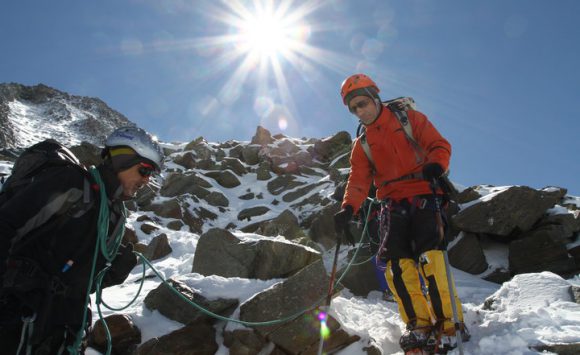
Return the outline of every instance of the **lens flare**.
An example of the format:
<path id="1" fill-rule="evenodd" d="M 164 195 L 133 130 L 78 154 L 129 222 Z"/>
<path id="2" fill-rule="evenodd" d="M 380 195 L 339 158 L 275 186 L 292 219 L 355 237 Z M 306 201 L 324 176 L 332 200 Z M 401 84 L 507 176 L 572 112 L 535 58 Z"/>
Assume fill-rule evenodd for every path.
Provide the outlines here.
<path id="1" fill-rule="evenodd" d="M 317 317 L 320 322 L 320 336 L 325 340 L 329 338 L 330 336 L 330 330 L 327 325 L 327 317 L 328 317 L 327 313 L 323 311 L 319 311 Z"/>

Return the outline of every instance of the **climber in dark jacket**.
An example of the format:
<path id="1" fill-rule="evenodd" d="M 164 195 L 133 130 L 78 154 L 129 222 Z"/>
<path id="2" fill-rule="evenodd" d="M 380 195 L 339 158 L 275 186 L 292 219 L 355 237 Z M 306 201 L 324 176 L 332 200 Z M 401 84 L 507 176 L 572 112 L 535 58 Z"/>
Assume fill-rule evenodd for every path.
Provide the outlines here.
<path id="1" fill-rule="evenodd" d="M 37 354 L 56 354 L 72 345 L 83 325 L 83 317 L 94 257 L 97 254 L 95 275 L 106 267 L 106 259 L 99 251 L 95 253 L 101 204 L 99 186 L 92 177 L 77 166 L 51 166 L 36 175 L 33 181 L 18 190 L 8 199 L 0 202 L 0 273 L 1 279 L 0 300 L 0 348 L 4 354 L 26 353 Z M 109 213 L 107 244 L 113 241 L 123 229 L 125 218 L 124 201 L 133 198 L 137 191 L 148 183 L 152 173 L 161 171 L 163 154 L 157 142 L 146 132 L 136 127 L 124 127 L 115 131 L 107 138 L 103 152 L 104 161 L 96 169 L 105 190 Z M 121 244 L 102 282 L 102 288 L 122 283 L 137 263 L 131 244 Z M 90 291 L 95 292 L 94 280 Z M 84 354 L 84 345 L 78 350 Z"/>

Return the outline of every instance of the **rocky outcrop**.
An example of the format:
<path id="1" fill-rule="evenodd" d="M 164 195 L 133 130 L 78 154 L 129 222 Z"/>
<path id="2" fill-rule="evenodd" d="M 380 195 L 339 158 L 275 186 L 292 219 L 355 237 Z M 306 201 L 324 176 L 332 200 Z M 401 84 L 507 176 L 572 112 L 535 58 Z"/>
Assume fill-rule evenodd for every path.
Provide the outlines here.
<path id="1" fill-rule="evenodd" d="M 272 240 L 245 241 L 241 240 L 226 230 L 218 229 L 212 229 L 200 237 L 194 258 L 192 271 L 204 275 L 216 275 L 226 277 L 256 278 L 264 280 L 289 277 L 316 260 L 320 259 L 320 254 L 303 246 L 287 242 Z M 217 264 L 215 260 L 221 260 Z"/>

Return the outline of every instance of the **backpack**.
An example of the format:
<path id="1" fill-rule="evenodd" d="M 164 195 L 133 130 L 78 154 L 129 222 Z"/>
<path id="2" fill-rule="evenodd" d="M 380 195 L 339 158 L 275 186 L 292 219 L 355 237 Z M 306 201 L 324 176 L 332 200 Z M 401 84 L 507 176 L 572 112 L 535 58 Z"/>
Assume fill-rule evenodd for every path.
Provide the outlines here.
<path id="1" fill-rule="evenodd" d="M 414 149 L 417 164 L 424 162 L 426 154 L 422 147 L 418 144 L 413 135 L 412 126 L 408 118 L 407 110 L 417 110 L 415 102 L 412 97 L 399 97 L 394 99 L 383 101 L 382 104 L 392 112 L 398 120 L 403 130 L 408 141 Z M 374 173 L 375 169 L 375 165 L 369 145 L 366 139 L 366 134 L 364 125 L 360 122 L 357 131 L 357 137 L 360 137 L 361 146 L 371 165 Z M 447 176 L 447 171 L 439 180 L 439 184 L 443 191 L 454 199 L 458 192 Z M 418 173 L 412 173 L 393 180 L 383 182 L 382 187 L 389 183 L 402 180 L 422 178 L 422 174 Z"/>
<path id="2" fill-rule="evenodd" d="M 90 174 L 71 151 L 60 143 L 52 139 L 47 140 L 37 143 L 24 150 L 16 160 L 12 169 L 12 173 L 4 183 L 0 192 L 0 206 L 15 196 L 21 189 L 34 182 L 38 174 L 49 168 L 56 167 L 63 167 L 72 166 L 77 168 L 85 177 L 82 197 L 66 211 L 56 218 L 32 231 L 24 240 L 15 241 L 13 241 L 11 248 L 11 252 L 20 249 L 48 229 L 63 223 L 73 215 L 78 216 L 88 211 L 94 202 L 91 196 L 91 178 Z"/>

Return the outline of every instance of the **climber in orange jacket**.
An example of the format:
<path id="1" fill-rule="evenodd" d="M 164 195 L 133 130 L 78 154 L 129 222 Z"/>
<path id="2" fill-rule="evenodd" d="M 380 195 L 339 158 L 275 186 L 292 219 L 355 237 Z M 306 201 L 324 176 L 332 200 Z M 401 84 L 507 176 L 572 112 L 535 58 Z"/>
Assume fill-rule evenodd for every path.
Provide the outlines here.
<path id="1" fill-rule="evenodd" d="M 341 90 L 342 101 L 364 126 L 366 132 L 355 140 L 350 157 L 351 170 L 342 204 L 342 209 L 334 216 L 336 229 L 339 233 L 348 227 L 350 220 L 358 211 L 367 195 L 371 182 L 377 187 L 376 198 L 382 201 L 384 218 L 383 222 L 382 249 L 379 254 L 386 262 L 386 279 L 398 305 L 401 316 L 408 328 L 401 338 L 400 345 L 406 351 L 424 347 L 430 337 L 446 334 L 450 337 L 455 334 L 452 309 L 443 251 L 444 245 L 437 231 L 435 196 L 432 191 L 430 181 L 440 178 L 449 167 L 451 145 L 435 128 L 423 113 L 412 110 L 407 111 L 408 123 L 412 128 L 412 138 L 410 138 L 392 109 L 383 105 L 378 94 L 380 88 L 365 74 L 355 74 L 344 80 Z M 460 300 L 455 296 L 459 320 L 464 328 Z M 428 294 L 424 294 L 420 284 L 419 272 L 428 286 Z M 372 161 L 368 158 L 363 142 L 366 138 Z M 441 202 L 442 192 L 437 190 L 437 199 Z"/>

